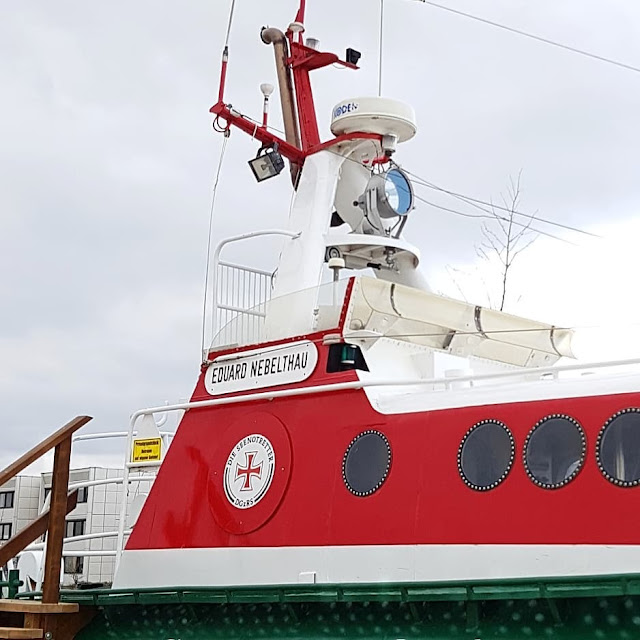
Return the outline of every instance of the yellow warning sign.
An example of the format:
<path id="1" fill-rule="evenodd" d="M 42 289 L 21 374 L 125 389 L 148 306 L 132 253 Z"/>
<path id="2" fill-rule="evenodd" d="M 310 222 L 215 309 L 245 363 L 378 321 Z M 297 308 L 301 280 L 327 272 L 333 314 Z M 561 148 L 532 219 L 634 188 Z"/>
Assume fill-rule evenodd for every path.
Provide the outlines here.
<path id="1" fill-rule="evenodd" d="M 133 442 L 132 459 L 130 460 L 134 463 L 139 462 L 161 461 L 161 438 L 151 438 L 149 439 L 135 439 Z"/>

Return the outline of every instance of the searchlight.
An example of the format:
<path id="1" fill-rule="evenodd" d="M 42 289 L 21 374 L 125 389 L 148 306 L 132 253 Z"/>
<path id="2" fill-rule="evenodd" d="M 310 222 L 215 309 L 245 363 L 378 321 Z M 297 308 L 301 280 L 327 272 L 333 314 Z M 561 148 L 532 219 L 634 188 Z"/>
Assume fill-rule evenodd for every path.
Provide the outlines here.
<path id="1" fill-rule="evenodd" d="M 365 217 L 372 229 L 370 233 L 381 235 L 388 235 L 392 232 L 386 230 L 381 220 L 399 218 L 403 226 L 409 213 L 414 207 L 414 194 L 412 185 L 406 173 L 397 167 L 393 167 L 387 171 L 373 175 L 369 180 L 362 196 L 354 203 L 362 209 Z"/>

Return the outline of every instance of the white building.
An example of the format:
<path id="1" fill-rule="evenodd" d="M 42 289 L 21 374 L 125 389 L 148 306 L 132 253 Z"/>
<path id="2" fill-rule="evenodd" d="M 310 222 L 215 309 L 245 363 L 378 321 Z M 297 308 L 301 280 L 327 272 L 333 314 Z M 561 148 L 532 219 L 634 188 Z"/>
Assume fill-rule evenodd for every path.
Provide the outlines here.
<path id="1" fill-rule="evenodd" d="M 114 573 L 116 538 L 120 517 L 123 469 L 92 467 L 70 470 L 69 486 L 78 488 L 78 505 L 67 517 L 66 538 L 80 537 L 77 541 L 65 542 L 63 553 L 63 585 L 69 586 L 82 583 L 111 583 Z M 51 487 L 51 473 L 44 473 L 39 476 L 18 476 L 0 488 L 0 544 L 35 519 L 46 506 Z M 154 479 L 153 475 L 131 481 L 128 496 L 128 529 L 139 512 Z M 44 543 L 40 541 L 29 547 L 25 553 L 31 554 L 34 568 L 42 563 Z M 31 575 L 33 582 L 37 582 L 38 577 Z M 108 483 L 109 479 L 121 481 Z"/>
<path id="2" fill-rule="evenodd" d="M 0 488 L 0 543 L 9 539 L 18 531 L 38 517 L 41 481 L 40 477 L 24 476 L 18 476 Z"/>

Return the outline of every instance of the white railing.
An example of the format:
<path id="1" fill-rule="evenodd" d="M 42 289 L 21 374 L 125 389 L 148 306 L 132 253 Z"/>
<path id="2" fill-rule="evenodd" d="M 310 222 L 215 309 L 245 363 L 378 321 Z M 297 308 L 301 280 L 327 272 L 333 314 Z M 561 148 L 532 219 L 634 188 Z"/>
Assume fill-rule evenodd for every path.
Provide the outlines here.
<path id="1" fill-rule="evenodd" d="M 270 300 L 273 274 L 267 271 L 255 269 L 220 261 L 217 268 L 217 288 L 218 296 L 215 323 L 219 329 L 214 338 L 214 345 L 246 344 L 259 341 L 265 314 L 265 305 Z"/>
<path id="2" fill-rule="evenodd" d="M 239 344 L 247 344 L 258 341 L 265 316 L 265 306 L 271 295 L 273 273 L 220 260 L 222 251 L 227 245 L 249 239 L 268 236 L 278 236 L 292 238 L 296 238 L 301 234 L 282 229 L 269 229 L 233 236 L 220 242 L 214 252 L 212 262 L 212 284 L 211 339 L 216 346 Z M 207 352 L 206 318 L 203 318 L 202 347 L 204 360 Z"/>
<path id="3" fill-rule="evenodd" d="M 114 522 L 113 529 L 100 531 L 91 531 L 80 535 L 64 537 L 62 557 L 102 557 L 107 558 L 116 556 L 115 542 L 119 534 L 118 522 Z M 43 541 L 30 543 L 19 556 L 23 553 L 35 553 L 39 563 L 36 573 L 31 576 L 30 589 L 35 583 L 37 591 L 42 583 L 44 564 L 44 557 L 43 553 L 46 546 L 46 533 Z M 123 475 L 112 477 L 101 478 L 94 480 L 73 481 L 68 484 L 69 491 L 91 488 L 108 485 L 122 485 L 124 481 L 124 468 Z M 129 430 L 79 434 L 73 436 L 73 443 L 110 440 L 119 438 L 123 439 L 129 437 Z M 139 473 L 134 475 L 127 474 L 127 481 L 128 485 L 145 483 L 150 487 L 154 482 L 156 475 L 151 469 L 141 468 Z M 166 452 L 175 433 L 171 431 L 158 431 L 163 443 L 162 450 Z M 91 540 L 113 539 L 115 543 L 104 549 L 92 549 Z M 94 495 L 89 497 L 86 506 L 87 510 L 86 517 L 95 515 L 91 508 L 96 499 Z M 48 494 L 39 508 L 40 514 L 46 512 L 49 508 L 51 496 Z M 157 426 L 163 426 L 167 420 L 167 416 L 159 412 L 160 419 L 156 422 Z M 131 533 L 131 523 L 125 523 L 125 536 Z M 78 543 L 89 543 L 83 548 L 77 548 Z M 76 509 L 84 507 L 84 503 L 78 503 Z M 77 517 L 85 518 L 84 513 L 80 512 Z M 72 474 L 79 469 L 71 469 Z M 145 494 L 148 490 L 145 486 L 143 490 Z M 41 486 L 47 488 L 45 481 Z M 121 492 L 126 496 L 128 491 Z M 132 509 L 130 504 L 127 513 Z M 93 522 L 91 517 L 87 522 Z M 25 580 L 25 590 L 28 582 Z"/>

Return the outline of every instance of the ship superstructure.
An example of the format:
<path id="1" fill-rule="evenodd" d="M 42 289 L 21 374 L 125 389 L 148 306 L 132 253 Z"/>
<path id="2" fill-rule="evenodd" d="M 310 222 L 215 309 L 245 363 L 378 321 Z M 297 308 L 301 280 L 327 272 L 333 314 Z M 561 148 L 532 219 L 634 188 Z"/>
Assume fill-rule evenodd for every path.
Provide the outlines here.
<path id="1" fill-rule="evenodd" d="M 349 48 L 344 60 L 304 40 L 304 3 L 288 30 L 262 29 L 262 41 L 274 47 L 286 136 L 283 140 L 269 129 L 266 116 L 260 127 L 224 101 L 225 55 L 218 103 L 211 108 L 218 129 L 241 128 L 261 144 L 251 168 L 259 180 L 278 175 L 288 159 L 295 195 L 287 227 L 249 233 L 254 242 L 261 235 L 282 235 L 282 249 L 274 276 L 221 261 L 222 242 L 214 259 L 213 299 L 218 331 L 203 357 L 201 375 L 170 450 L 118 563 L 116 588 L 203 585 L 367 584 L 594 575 L 637 571 L 640 552 L 634 543 L 635 515 L 625 507 L 640 477 L 640 459 L 631 443 L 640 424 L 638 374 L 616 367 L 555 366 L 561 357 L 571 357 L 571 331 L 435 295 L 419 271 L 419 252 L 401 234 L 414 203 L 411 181 L 396 160 L 399 146 L 418 131 L 412 108 L 384 97 L 341 100 L 332 111 L 332 140 L 320 141 L 309 79 L 310 72 L 333 63 L 354 69 L 359 55 Z M 257 290 L 257 296 L 238 292 L 238 282 Z M 603 515 L 595 521 L 587 501 Z"/>

